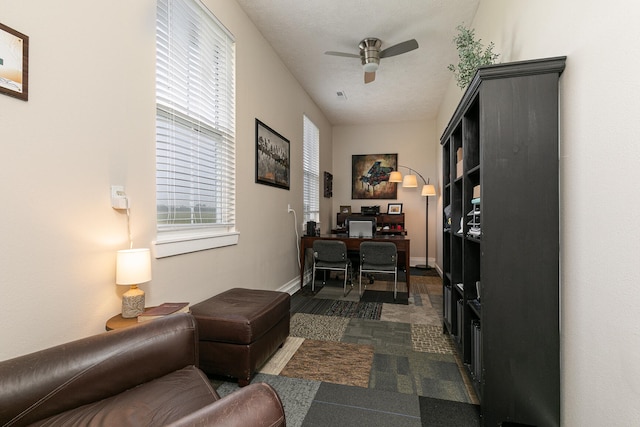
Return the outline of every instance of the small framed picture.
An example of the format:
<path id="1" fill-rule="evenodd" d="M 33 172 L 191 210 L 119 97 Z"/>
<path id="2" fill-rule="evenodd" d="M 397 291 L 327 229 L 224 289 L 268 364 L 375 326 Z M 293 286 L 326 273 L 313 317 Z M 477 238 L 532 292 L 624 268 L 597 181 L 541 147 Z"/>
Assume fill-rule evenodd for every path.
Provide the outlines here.
<path id="1" fill-rule="evenodd" d="M 394 215 L 398 215 L 402 213 L 402 208 L 403 204 L 401 203 L 389 203 L 388 206 L 387 214 Z"/>
<path id="2" fill-rule="evenodd" d="M 340 207 L 340 213 L 345 214 L 351 214 L 351 206 L 347 205 L 343 205 L 341 206 Z"/>
<path id="3" fill-rule="evenodd" d="M 28 74 L 29 66 L 28 62 L 29 54 L 29 37 L 7 26 L 0 23 L 0 93 L 8 95 L 26 101 L 28 100 Z"/>

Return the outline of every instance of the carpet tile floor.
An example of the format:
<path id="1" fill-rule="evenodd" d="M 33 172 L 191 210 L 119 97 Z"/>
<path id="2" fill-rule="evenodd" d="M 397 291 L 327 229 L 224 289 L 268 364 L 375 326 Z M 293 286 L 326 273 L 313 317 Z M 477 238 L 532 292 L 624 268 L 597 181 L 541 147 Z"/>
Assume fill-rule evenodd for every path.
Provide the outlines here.
<path id="1" fill-rule="evenodd" d="M 368 285 L 361 299 L 356 284 L 345 297 L 341 279 L 329 279 L 325 285 L 318 279 L 313 293 L 309 284 L 292 296 L 290 336 L 285 343 L 258 372 L 252 382 L 267 382 L 275 388 L 283 402 L 288 427 L 305 426 L 479 426 L 479 407 L 472 385 L 449 337 L 442 333 L 442 281 L 436 274 L 416 275 L 412 274 L 411 294 L 407 295 L 405 283 L 398 283 L 398 297 L 393 300 L 393 282 L 378 280 Z M 237 384 L 226 379 L 211 379 L 219 394 L 223 396 L 238 389 Z"/>

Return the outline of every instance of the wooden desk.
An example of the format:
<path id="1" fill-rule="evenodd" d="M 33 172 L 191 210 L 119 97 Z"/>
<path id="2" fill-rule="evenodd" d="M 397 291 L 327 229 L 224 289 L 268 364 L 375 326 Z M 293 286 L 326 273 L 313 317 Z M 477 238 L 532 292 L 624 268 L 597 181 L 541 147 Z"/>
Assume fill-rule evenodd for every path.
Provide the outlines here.
<path id="1" fill-rule="evenodd" d="M 330 234 L 332 235 L 312 236 L 305 236 L 301 237 L 300 252 L 300 280 L 301 290 L 304 285 L 304 278 L 305 258 L 306 248 L 313 248 L 313 241 L 318 240 L 339 240 L 344 242 L 347 246 L 347 250 L 354 251 L 359 251 L 360 245 L 363 241 L 386 242 L 390 242 L 396 245 L 398 252 L 398 260 L 404 259 L 404 266 L 406 273 L 407 294 L 410 296 L 410 239 L 404 236 L 393 236 L 379 235 L 373 238 L 357 238 L 339 234 Z"/>

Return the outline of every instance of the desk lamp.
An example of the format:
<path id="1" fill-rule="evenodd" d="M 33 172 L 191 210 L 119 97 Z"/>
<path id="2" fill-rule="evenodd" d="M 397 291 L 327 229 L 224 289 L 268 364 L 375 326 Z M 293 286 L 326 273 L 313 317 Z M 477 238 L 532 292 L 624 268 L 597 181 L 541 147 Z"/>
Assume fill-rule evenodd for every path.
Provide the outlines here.
<path id="1" fill-rule="evenodd" d="M 397 183 L 402 182 L 402 186 L 408 188 L 417 188 L 418 184 L 416 174 L 423 180 L 424 184 L 420 195 L 426 198 L 426 227 L 425 225 L 426 233 L 425 242 L 426 248 L 425 265 L 416 265 L 416 268 L 425 269 L 429 269 L 428 260 L 428 245 L 429 207 L 429 197 L 437 195 L 436 194 L 434 185 L 429 184 L 429 180 L 425 180 L 423 176 L 413 169 L 402 165 L 398 165 L 399 169 L 401 167 L 409 169 L 410 173 L 403 178 L 401 172 L 397 171 L 392 171 L 390 175 L 389 182 L 395 182 Z"/>
<path id="2" fill-rule="evenodd" d="M 130 285 L 130 289 L 123 294 L 122 303 L 122 318 L 133 318 L 144 312 L 145 304 L 145 297 L 144 292 L 137 285 L 151 280 L 151 273 L 150 250 L 146 248 L 134 249 L 121 250 L 117 252 L 116 281 L 116 285 Z"/>

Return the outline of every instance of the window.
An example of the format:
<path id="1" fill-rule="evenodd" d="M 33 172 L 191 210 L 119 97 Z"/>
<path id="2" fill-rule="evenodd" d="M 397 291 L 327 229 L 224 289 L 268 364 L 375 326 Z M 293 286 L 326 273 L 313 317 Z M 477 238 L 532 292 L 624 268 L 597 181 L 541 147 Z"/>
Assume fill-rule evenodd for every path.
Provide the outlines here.
<path id="1" fill-rule="evenodd" d="M 311 120 L 306 116 L 304 116 L 303 153 L 303 199 L 303 222 L 314 221 L 319 222 L 319 201 L 320 185 L 319 162 L 319 130 Z"/>
<path id="2" fill-rule="evenodd" d="M 235 44 L 231 35 L 199 0 L 157 0 L 156 126 L 156 186 L 158 238 L 156 242 L 156 257 L 162 257 L 236 243 L 235 216 Z"/>

